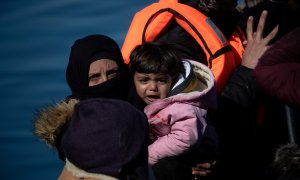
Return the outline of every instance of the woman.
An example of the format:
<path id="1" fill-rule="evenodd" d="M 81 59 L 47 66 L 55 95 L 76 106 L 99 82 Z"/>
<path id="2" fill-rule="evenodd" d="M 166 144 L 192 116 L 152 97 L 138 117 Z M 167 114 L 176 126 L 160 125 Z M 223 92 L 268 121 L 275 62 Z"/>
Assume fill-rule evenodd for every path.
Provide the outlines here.
<path id="1" fill-rule="evenodd" d="M 78 101 L 90 98 L 94 98 L 98 97 L 115 99 L 126 100 L 130 84 L 130 81 L 128 73 L 128 67 L 123 63 L 123 59 L 119 48 L 116 42 L 107 36 L 101 35 L 92 35 L 76 40 L 72 47 L 66 72 L 66 76 L 67 82 L 71 91 L 71 95 L 68 96 L 65 101 L 52 106 L 50 106 L 38 112 L 35 123 L 35 131 L 36 135 L 47 143 L 52 148 L 56 147 L 58 149 L 59 157 L 64 162 L 65 158 L 60 148 L 60 143 L 61 135 L 65 126 L 65 124 L 71 116 L 74 106 Z"/>
<path id="2" fill-rule="evenodd" d="M 91 35 L 75 41 L 74 45 L 72 46 L 66 73 L 67 82 L 73 94 L 68 98 L 74 98 L 79 100 L 94 97 L 101 97 L 126 100 L 130 83 L 128 72 L 128 66 L 124 64 L 123 58 L 120 49 L 115 41 L 108 37 L 103 35 Z"/>
<path id="3" fill-rule="evenodd" d="M 92 161 L 86 159 L 88 155 L 96 151 L 100 152 L 106 149 L 103 146 L 96 148 L 96 142 L 89 143 L 88 139 L 90 140 L 98 136 L 98 146 L 101 142 L 101 138 L 106 134 L 107 138 L 112 140 L 117 138 L 111 129 L 106 129 L 104 132 L 102 128 L 109 127 L 119 128 L 118 133 L 123 134 L 119 126 L 111 122 L 118 121 L 123 118 L 124 122 L 137 120 L 141 121 L 136 114 L 144 114 L 136 110 L 127 103 L 118 100 L 127 100 L 128 91 L 130 86 L 130 77 L 128 73 L 128 68 L 124 63 L 121 52 L 116 42 L 107 36 L 101 35 L 91 35 L 80 39 L 76 40 L 72 47 L 66 72 L 67 82 L 72 93 L 62 102 L 41 110 L 37 115 L 35 123 L 35 132 L 37 136 L 48 144 L 52 148 L 57 148 L 60 159 L 67 162 L 59 178 L 62 179 L 76 179 L 78 172 L 85 172 L 83 175 L 79 173 L 81 177 L 94 177 L 95 173 L 97 178 L 102 174 L 122 179 L 124 174 L 117 173 L 119 169 L 116 167 L 125 168 L 131 167 L 130 173 L 124 175 L 134 176 L 138 179 L 148 179 L 147 158 L 147 148 L 140 152 L 130 152 L 131 156 L 126 155 L 126 162 L 116 157 L 126 152 L 111 152 L 111 156 L 106 155 L 104 159 L 102 155 L 92 157 Z M 136 166 L 136 155 L 146 151 L 140 159 L 145 159 L 145 163 L 139 164 L 142 166 Z M 119 145 L 123 146 L 131 147 L 132 143 L 121 138 Z M 79 171 L 69 170 L 74 161 L 79 168 Z M 108 116 L 106 112 L 122 112 L 122 118 L 117 117 L 117 113 Z M 145 135 L 148 131 L 144 128 L 138 129 L 135 132 L 143 130 Z M 97 165 L 98 170 L 94 172 L 93 163 Z M 113 142 L 105 144 L 111 147 L 114 146 Z M 86 137 L 93 131 L 92 137 Z M 127 125 L 129 129 L 134 127 Z M 73 151 L 74 147 L 79 151 Z M 104 121 L 111 120 L 105 124 Z M 84 144 L 83 148 L 78 146 Z M 90 121 L 95 121 L 91 125 Z M 106 168 L 111 171 L 105 171 Z M 69 165 L 72 159 L 71 166 Z M 77 126 L 79 122 L 81 125 Z"/>

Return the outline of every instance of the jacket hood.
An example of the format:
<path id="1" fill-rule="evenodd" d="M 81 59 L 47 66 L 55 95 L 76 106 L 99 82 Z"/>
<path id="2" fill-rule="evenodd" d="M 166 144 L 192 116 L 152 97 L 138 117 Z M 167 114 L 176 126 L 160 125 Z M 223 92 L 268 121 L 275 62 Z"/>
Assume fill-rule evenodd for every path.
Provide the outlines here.
<path id="1" fill-rule="evenodd" d="M 169 96 L 168 98 L 156 100 L 147 107 L 149 108 L 153 108 L 157 110 L 157 111 L 161 109 L 159 108 L 165 107 L 172 103 L 179 102 L 187 104 L 191 104 L 191 105 L 206 109 L 216 110 L 217 108 L 217 101 L 216 84 L 213 73 L 212 72 L 207 66 L 199 62 L 191 60 L 184 59 L 184 61 L 188 61 L 191 65 L 192 69 L 191 69 L 198 83 L 197 84 L 192 91 L 185 93 L 179 93 L 175 95 Z M 182 81 L 178 84 L 174 84 L 179 87 L 186 83 L 184 82 L 189 79 L 187 77 L 186 79 Z"/>
<path id="2" fill-rule="evenodd" d="M 73 112 L 73 109 L 76 103 L 80 102 L 79 101 L 74 99 L 71 99 L 67 101 L 69 102 L 63 101 L 58 103 L 54 105 L 50 105 L 38 111 L 34 119 L 34 134 L 41 140 L 47 142 L 45 143 L 53 149 L 56 145 L 58 137 L 59 137 L 63 127 L 70 118 Z"/>
<path id="3" fill-rule="evenodd" d="M 200 108 L 217 110 L 217 99 L 216 82 L 213 73 L 210 68 L 203 64 L 199 62 L 185 59 L 188 61 L 192 64 L 192 68 L 195 76 L 199 83 L 198 82 L 198 87 L 194 92 L 179 94 L 178 98 L 180 99 L 189 101 L 190 100 L 197 100 L 195 101 L 190 101 L 196 103 L 193 105 L 199 106 Z"/>

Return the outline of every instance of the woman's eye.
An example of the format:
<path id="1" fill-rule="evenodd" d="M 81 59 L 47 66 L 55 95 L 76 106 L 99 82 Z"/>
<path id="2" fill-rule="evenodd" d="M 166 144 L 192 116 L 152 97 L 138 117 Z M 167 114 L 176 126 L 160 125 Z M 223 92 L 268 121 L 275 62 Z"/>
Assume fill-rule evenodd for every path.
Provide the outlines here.
<path id="1" fill-rule="evenodd" d="M 119 74 L 116 72 L 112 73 L 111 73 L 107 75 L 108 79 L 111 79 L 117 76 Z"/>
<path id="2" fill-rule="evenodd" d="M 107 74 L 108 79 L 111 79 L 115 77 L 119 74 L 119 70 L 110 70 L 112 71 L 108 71 Z"/>
<path id="3" fill-rule="evenodd" d="M 89 81 L 96 81 L 100 78 L 100 74 L 94 74 L 89 77 Z"/>
<path id="4" fill-rule="evenodd" d="M 96 81 L 100 78 L 95 77 L 94 78 L 90 78 L 90 81 Z"/>

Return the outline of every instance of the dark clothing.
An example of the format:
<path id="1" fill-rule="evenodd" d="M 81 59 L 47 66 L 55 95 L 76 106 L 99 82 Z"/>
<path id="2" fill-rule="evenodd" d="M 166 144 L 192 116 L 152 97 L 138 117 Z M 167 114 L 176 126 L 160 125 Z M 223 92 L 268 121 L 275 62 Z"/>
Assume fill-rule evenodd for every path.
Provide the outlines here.
<path id="1" fill-rule="evenodd" d="M 210 114 L 212 120 L 220 139 L 220 150 L 221 155 L 217 162 L 216 169 L 213 170 L 212 179 L 257 179 L 262 178 L 266 170 L 271 163 L 276 149 L 280 144 L 284 144 L 289 141 L 287 124 L 286 119 L 286 115 L 284 109 L 284 105 L 275 99 L 257 90 L 256 84 L 252 75 L 252 70 L 240 65 L 236 70 L 224 90 L 218 98 L 218 111 Z"/>
<path id="2" fill-rule="evenodd" d="M 192 175 L 191 172 L 192 170 L 190 165 L 178 160 L 178 158 L 171 158 L 167 157 L 160 160 L 153 166 L 152 165 L 152 169 L 155 175 L 156 180 L 184 180 L 182 179 L 188 180 L 192 179 Z"/>
<path id="3" fill-rule="evenodd" d="M 220 154 L 218 150 L 219 142 L 217 141 L 218 137 L 211 137 L 216 134 L 214 127 L 213 127 L 208 120 L 208 125 L 204 134 L 203 135 L 201 143 L 187 151 L 187 152 L 177 156 L 164 158 L 160 160 L 151 167 L 155 175 L 156 180 L 188 180 L 193 179 L 191 174 L 192 168 L 197 164 L 201 163 L 212 162 L 218 158 Z"/>
<path id="4" fill-rule="evenodd" d="M 300 163 L 299 159 L 300 149 L 298 145 L 293 143 L 289 143 L 279 146 L 280 147 L 276 149 L 276 152 L 272 164 L 268 170 L 268 172 L 265 179 L 276 180 L 299 180 L 300 178 Z"/>
<path id="5" fill-rule="evenodd" d="M 262 56 L 257 66 L 254 71 L 254 76 L 258 84 L 258 87 L 268 94 L 272 97 L 279 100 L 281 102 L 286 104 L 285 108 L 286 114 L 286 119 L 290 116 L 291 123 L 292 125 L 288 132 L 289 134 L 290 141 L 294 141 L 300 145 L 300 118 L 299 114 L 300 110 L 300 47 L 300 26 L 293 30 L 274 43 L 272 47 Z"/>
<path id="6" fill-rule="evenodd" d="M 254 71 L 254 76 L 260 88 L 273 97 L 277 98 L 283 102 L 293 107 L 300 109 L 300 26 L 280 39 L 271 46 L 261 58 L 257 66 Z"/>
<path id="7" fill-rule="evenodd" d="M 216 167 L 213 171 L 213 179 L 222 179 L 226 178 L 235 179 L 244 179 L 246 173 L 250 178 L 251 174 L 245 172 L 254 171 L 255 167 L 251 162 L 255 147 L 253 146 L 255 133 L 255 111 L 256 97 L 257 95 L 255 85 L 251 74 L 252 70 L 240 65 L 235 71 L 225 88 L 218 98 L 218 111 L 209 113 L 220 139 L 220 157 L 217 161 Z"/>
<path id="8" fill-rule="evenodd" d="M 90 35 L 76 40 L 71 49 L 68 65 L 66 71 L 67 82 L 71 91 L 71 95 L 67 97 L 65 101 L 47 107 L 38 112 L 36 117 L 35 126 L 37 136 L 45 140 L 50 147 L 56 147 L 61 160 L 65 161 L 65 157 L 61 147 L 61 139 L 68 124 L 74 105 L 79 101 L 91 98 L 99 98 L 97 97 L 113 99 L 127 100 L 129 88 L 131 83 L 128 65 L 127 66 L 124 62 L 120 49 L 114 40 L 104 35 L 97 35 Z M 114 61 L 118 64 L 120 72 L 117 76 L 103 83 L 93 86 L 89 86 L 89 79 L 88 77 L 90 65 L 94 61 L 101 59 L 110 59 Z"/>
<path id="9" fill-rule="evenodd" d="M 221 154 L 220 158 L 217 162 L 216 168 L 213 173 L 213 179 L 263 179 L 266 170 L 273 160 L 275 149 L 280 145 L 289 142 L 286 111 L 283 103 L 271 97 L 267 94 L 259 90 L 253 77 L 252 70 L 240 65 L 236 70 L 227 84 L 224 90 L 218 98 L 218 112 L 211 112 L 211 118 L 218 134 L 220 138 L 220 142 Z M 252 8 L 245 8 L 241 21 L 242 29 L 246 30 L 246 25 L 247 19 L 250 15 L 254 16 L 254 22 L 257 23 L 263 9 L 269 11 L 265 26 L 264 35 L 268 34 L 277 24 L 280 24 L 279 29 L 279 35 L 273 41 L 277 40 L 292 29 L 299 21 L 289 20 L 296 18 L 290 14 L 300 13 L 295 11 L 289 11 L 286 2 L 279 4 L 269 1 L 264 2 Z M 294 122 L 299 117 L 299 113 L 294 113 Z M 300 123 L 295 123 L 295 129 Z"/>
<path id="10" fill-rule="evenodd" d="M 300 12 L 299 7 L 300 5 L 298 0 L 266 0 L 264 1 L 263 1 L 257 5 L 250 8 L 248 7 L 245 8 L 240 21 L 240 25 L 242 29 L 246 30 L 247 20 L 249 16 L 253 16 L 255 24 L 254 25 L 254 29 L 256 29 L 257 23 L 263 10 L 267 10 L 268 11 L 268 15 L 265 23 L 264 30 L 264 36 L 265 36 L 271 32 L 276 25 L 279 25 L 279 30 L 276 36 L 271 42 L 271 44 L 279 39 L 287 33 L 294 29 L 295 28 L 300 25 L 299 22 Z M 292 3 L 288 3 L 288 1 L 292 1 Z"/>
<path id="11" fill-rule="evenodd" d="M 233 101 L 228 103 L 238 104 L 240 105 L 242 110 L 243 109 L 253 108 L 254 105 L 257 97 L 256 90 L 256 86 L 254 80 L 252 76 L 252 69 L 250 69 L 244 66 L 241 65 L 237 67 L 229 81 L 219 97 L 219 105 L 220 103 L 219 109 L 223 109 L 220 107 L 225 107 L 227 102 L 225 101 Z"/>
<path id="12" fill-rule="evenodd" d="M 120 49 L 115 41 L 108 37 L 103 35 L 91 35 L 80 39 L 76 40 L 71 49 L 69 60 L 66 72 L 66 78 L 69 86 L 72 92 L 71 97 L 77 99 L 84 99 L 92 97 L 101 97 L 118 99 L 127 100 L 129 85 L 130 87 L 130 78 L 129 71 L 127 65 L 125 65 Z M 89 72 L 90 64 L 97 59 L 110 59 L 115 61 L 118 65 L 120 70 L 120 74 L 116 77 L 109 81 L 93 86 L 88 87 L 89 81 L 88 74 Z"/>
<path id="13" fill-rule="evenodd" d="M 85 171 L 91 173 L 110 175 L 119 179 L 138 179 L 143 180 L 148 179 L 148 152 L 147 148 L 148 140 L 148 128 L 147 117 L 143 112 L 138 110 L 127 102 L 118 100 L 99 98 L 93 98 L 88 100 L 83 100 L 76 104 L 67 128 L 64 132 L 61 142 L 61 146 L 68 161 Z"/>
<path id="14" fill-rule="evenodd" d="M 172 44 L 176 49 L 177 47 L 177 51 L 181 58 L 185 59 L 189 59 L 197 61 L 207 65 L 206 56 L 204 52 L 193 37 L 190 35 L 181 27 L 175 22 L 172 22 L 168 29 L 162 36 L 158 38 L 157 42 L 166 42 Z"/>

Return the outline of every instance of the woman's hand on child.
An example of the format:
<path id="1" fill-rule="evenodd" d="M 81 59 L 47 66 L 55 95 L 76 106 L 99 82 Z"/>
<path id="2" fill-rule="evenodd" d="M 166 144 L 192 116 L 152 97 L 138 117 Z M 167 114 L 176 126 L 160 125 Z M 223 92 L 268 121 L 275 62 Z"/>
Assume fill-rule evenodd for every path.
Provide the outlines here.
<path id="1" fill-rule="evenodd" d="M 216 161 L 212 161 L 214 162 L 209 162 L 196 164 L 196 166 L 194 167 L 192 167 L 192 174 L 196 180 L 197 179 L 199 178 L 197 177 L 204 177 L 210 174 L 212 170 L 212 168 L 216 163 Z"/>

